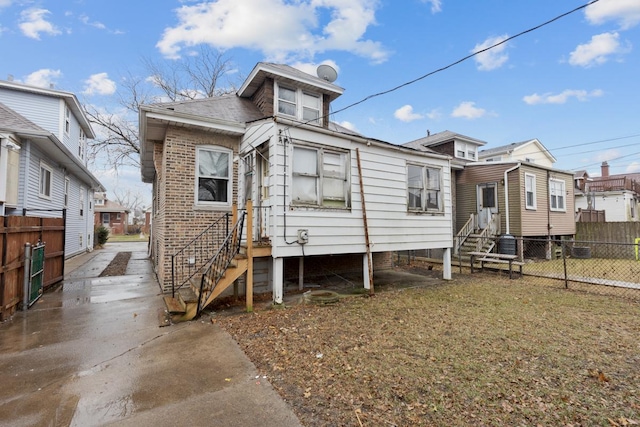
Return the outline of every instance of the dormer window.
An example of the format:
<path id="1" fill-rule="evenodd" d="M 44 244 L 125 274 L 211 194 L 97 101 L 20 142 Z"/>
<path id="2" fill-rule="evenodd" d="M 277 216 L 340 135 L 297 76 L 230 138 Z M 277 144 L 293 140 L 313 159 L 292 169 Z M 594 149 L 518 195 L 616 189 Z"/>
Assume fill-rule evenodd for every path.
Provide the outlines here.
<path id="1" fill-rule="evenodd" d="M 276 101 L 277 105 L 276 111 L 280 114 L 300 120 L 306 123 L 320 124 L 321 99 L 320 95 L 307 92 L 300 89 L 293 89 L 278 85 L 276 89 L 277 93 Z"/>
<path id="2" fill-rule="evenodd" d="M 458 158 L 472 160 L 476 160 L 477 156 L 477 146 L 473 144 L 460 141 L 455 141 L 455 157 Z"/>

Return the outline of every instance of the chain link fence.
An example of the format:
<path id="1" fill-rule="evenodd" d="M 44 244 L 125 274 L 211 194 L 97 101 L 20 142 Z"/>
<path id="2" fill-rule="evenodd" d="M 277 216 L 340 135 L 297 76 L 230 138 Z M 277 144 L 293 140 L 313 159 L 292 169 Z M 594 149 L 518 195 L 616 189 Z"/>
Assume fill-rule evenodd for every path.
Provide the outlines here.
<path id="1" fill-rule="evenodd" d="M 474 256 L 474 272 L 480 271 L 486 274 L 498 274 L 508 277 L 509 264 L 507 258 L 512 258 L 511 268 L 514 278 L 519 278 L 520 266 L 522 270 L 522 279 L 529 283 L 624 297 L 640 300 L 640 239 L 634 239 L 635 243 L 619 243 L 586 241 L 521 238 L 516 237 L 506 246 L 496 238 L 481 247 L 477 244 L 465 246 L 463 242 L 456 242 L 452 262 L 461 274 L 471 274 L 471 252 L 488 252 L 499 255 L 490 258 L 496 261 L 480 261 L 481 256 Z"/>

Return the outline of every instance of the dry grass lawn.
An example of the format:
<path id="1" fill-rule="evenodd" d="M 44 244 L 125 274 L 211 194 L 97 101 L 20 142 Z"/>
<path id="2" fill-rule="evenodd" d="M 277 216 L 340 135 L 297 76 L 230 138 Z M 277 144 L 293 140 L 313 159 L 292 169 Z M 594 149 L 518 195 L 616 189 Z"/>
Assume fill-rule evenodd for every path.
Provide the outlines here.
<path id="1" fill-rule="evenodd" d="M 374 297 L 352 296 L 331 305 L 294 304 L 284 309 L 258 309 L 253 313 L 219 312 L 212 319 L 231 333 L 245 352 L 296 412 L 305 426 L 560 426 L 620 426 L 640 423 L 640 306 L 634 301 L 537 285 L 527 279 L 510 280 L 488 275 L 458 276 L 455 281 L 402 289 L 392 286 L 378 291 Z"/>

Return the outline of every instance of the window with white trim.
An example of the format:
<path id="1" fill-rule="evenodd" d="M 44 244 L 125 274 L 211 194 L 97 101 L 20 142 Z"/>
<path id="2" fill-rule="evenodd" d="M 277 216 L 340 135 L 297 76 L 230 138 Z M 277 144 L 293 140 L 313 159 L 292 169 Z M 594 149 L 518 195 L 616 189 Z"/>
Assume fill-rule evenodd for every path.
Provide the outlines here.
<path id="1" fill-rule="evenodd" d="M 349 208 L 350 198 L 348 176 L 349 165 L 347 152 L 329 149 L 303 146 L 293 146 L 292 173 L 292 203 L 296 204 L 338 208 Z"/>
<path id="2" fill-rule="evenodd" d="M 78 146 L 78 156 L 82 159 L 84 160 L 86 144 L 86 136 L 83 129 L 80 129 L 79 141 Z"/>
<path id="3" fill-rule="evenodd" d="M 68 107 L 68 106 L 65 105 L 64 113 L 65 117 L 65 134 L 69 135 L 70 133 L 70 111 Z"/>
<path id="4" fill-rule="evenodd" d="M 534 210 L 537 209 L 536 192 L 536 176 L 533 174 L 525 173 L 525 201 L 526 209 L 530 209 Z"/>
<path id="5" fill-rule="evenodd" d="M 230 202 L 232 179 L 232 151 L 219 147 L 199 147 L 196 151 L 196 192 L 195 196 L 197 205 L 210 206 L 228 206 Z"/>
<path id="6" fill-rule="evenodd" d="M 68 206 L 69 199 L 70 179 L 67 177 L 65 177 L 64 186 L 64 208 L 67 208 Z"/>
<path id="7" fill-rule="evenodd" d="M 110 214 L 108 213 L 103 213 L 102 216 L 102 221 L 103 225 L 104 225 L 108 227 L 110 223 Z"/>
<path id="8" fill-rule="evenodd" d="M 320 95 L 298 89 L 294 89 L 278 85 L 276 87 L 276 111 L 280 114 L 288 116 L 307 123 L 320 124 L 320 118 L 322 107 L 322 99 Z"/>
<path id="9" fill-rule="evenodd" d="M 85 189 L 82 187 L 80 187 L 79 194 L 79 208 L 80 206 L 79 212 L 79 216 L 82 217 L 84 216 L 85 204 Z"/>
<path id="10" fill-rule="evenodd" d="M 40 161 L 39 191 L 39 196 L 45 198 L 50 199 L 52 192 L 52 180 L 53 172 L 52 168 L 45 163 Z"/>
<path id="11" fill-rule="evenodd" d="M 566 191 L 565 188 L 565 181 L 551 178 L 549 181 L 550 208 L 551 211 L 566 211 L 565 198 Z"/>
<path id="12" fill-rule="evenodd" d="M 441 168 L 430 167 L 423 165 L 407 164 L 408 182 L 408 211 L 414 211 L 437 212 L 443 212 L 443 207 L 441 189 Z"/>

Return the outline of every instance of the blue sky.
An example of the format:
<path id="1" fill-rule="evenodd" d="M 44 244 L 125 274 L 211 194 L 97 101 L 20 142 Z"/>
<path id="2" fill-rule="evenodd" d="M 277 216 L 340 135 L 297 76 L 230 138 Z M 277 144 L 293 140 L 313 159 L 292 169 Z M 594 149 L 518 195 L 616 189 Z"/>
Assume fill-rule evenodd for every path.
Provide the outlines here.
<path id="1" fill-rule="evenodd" d="M 202 43 L 224 50 L 233 62 L 238 76 L 246 76 L 258 61 L 283 62 L 313 73 L 319 63 L 329 63 L 339 71 L 336 83 L 346 91 L 331 107 L 334 111 L 448 65 L 474 52 L 587 3 L 574 0 L 476 0 L 472 1 L 434 0 L 227 0 L 209 1 L 187 0 L 122 1 L 0 0 L 0 79 L 12 75 L 15 80 L 75 92 L 81 100 L 102 108 L 115 105 L 115 94 L 125 74 L 144 75 L 141 58 L 174 60 L 194 53 Z M 486 148 L 537 138 L 557 157 L 556 168 L 573 170 L 584 169 L 597 176 L 601 161 L 609 161 L 612 173 L 640 172 L 640 0 L 600 0 L 590 6 L 432 76 L 334 115 L 333 119 L 368 136 L 399 144 L 447 129 L 488 142 Z M 122 169 L 117 179 L 107 165 L 96 164 L 93 171 L 109 187 L 140 188 L 138 170 Z"/>

